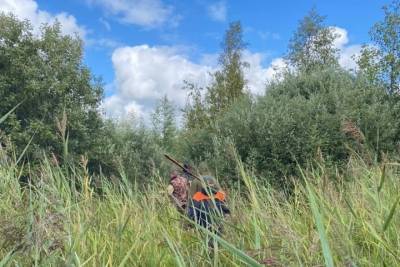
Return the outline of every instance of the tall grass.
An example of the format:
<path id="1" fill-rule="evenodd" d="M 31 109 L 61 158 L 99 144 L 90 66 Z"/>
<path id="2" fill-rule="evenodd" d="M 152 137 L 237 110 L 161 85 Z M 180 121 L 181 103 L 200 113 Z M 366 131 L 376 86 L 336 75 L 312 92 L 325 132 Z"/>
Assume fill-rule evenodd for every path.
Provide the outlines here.
<path id="1" fill-rule="evenodd" d="M 226 219 L 223 236 L 214 238 L 214 249 L 209 248 L 208 239 L 213 238 L 212 233 L 190 226 L 190 222 L 179 214 L 169 202 L 165 192 L 166 179 L 159 177 L 146 177 L 151 181 L 145 189 L 140 190 L 123 179 L 123 183 L 115 184 L 105 177 L 89 177 L 83 160 L 80 166 L 63 168 L 45 159 L 40 168 L 31 173 L 31 184 L 21 187 L 18 181 L 20 171 L 13 162 L 0 160 L 0 254 L 0 266 L 231 266 L 256 265 L 279 266 L 319 266 L 323 265 L 350 266 L 400 266 L 400 216 L 398 205 L 400 191 L 398 165 L 388 163 L 382 166 L 366 166 L 360 162 L 351 159 L 345 175 L 329 171 L 324 166 L 309 170 L 303 170 L 306 183 L 295 183 L 292 196 L 288 198 L 267 185 L 258 183 L 239 162 L 237 168 L 246 186 L 243 192 L 229 191 L 228 198 L 232 214 Z M 88 180 L 93 185 L 88 187 Z"/>

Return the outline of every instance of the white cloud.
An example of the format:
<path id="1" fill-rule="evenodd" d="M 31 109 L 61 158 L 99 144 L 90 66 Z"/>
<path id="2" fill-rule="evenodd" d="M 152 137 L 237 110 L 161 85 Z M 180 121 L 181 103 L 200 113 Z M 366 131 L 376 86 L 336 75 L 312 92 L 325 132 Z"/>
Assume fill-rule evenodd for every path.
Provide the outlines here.
<path id="1" fill-rule="evenodd" d="M 112 30 L 111 29 L 111 26 L 108 21 L 103 18 L 100 18 L 99 21 L 106 29 L 108 31 Z"/>
<path id="2" fill-rule="evenodd" d="M 113 39 L 107 38 L 88 38 L 85 43 L 86 43 L 87 46 L 93 47 L 97 49 L 105 49 L 103 48 L 110 49 L 114 49 L 118 47 L 123 46 L 123 43 L 120 42 Z"/>
<path id="3" fill-rule="evenodd" d="M 105 99 L 103 107 L 108 115 L 119 117 L 133 109 L 138 114 L 148 116 L 156 100 L 166 95 L 171 100 L 179 107 L 183 106 L 186 100 L 186 96 L 187 92 L 182 89 L 184 80 L 191 81 L 203 86 L 207 84 L 210 78 L 208 74 L 212 69 L 208 66 L 194 63 L 189 60 L 182 54 L 180 49 L 176 47 L 151 47 L 147 45 L 125 47 L 116 49 L 112 56 L 112 60 L 115 72 L 115 83 L 116 91 L 114 95 Z"/>
<path id="4" fill-rule="evenodd" d="M 281 38 L 281 36 L 277 33 L 270 32 L 266 31 L 257 31 L 258 36 L 263 40 L 269 40 L 267 39 L 276 40 L 280 40 Z"/>
<path id="5" fill-rule="evenodd" d="M 122 119 L 125 117 L 129 117 L 133 116 L 138 117 L 145 117 L 146 115 L 144 111 L 144 107 L 133 100 L 128 100 L 124 99 L 119 95 L 113 95 L 109 97 L 108 97 L 103 101 L 102 105 L 102 109 L 106 112 L 107 116 L 118 119 Z"/>
<path id="6" fill-rule="evenodd" d="M 349 42 L 347 30 L 344 29 L 339 27 L 330 27 L 336 37 L 333 43 L 334 47 L 338 49 L 340 49 L 344 47 Z"/>
<path id="7" fill-rule="evenodd" d="M 166 94 L 168 97 L 172 98 L 178 103 L 182 104 L 185 100 L 185 94 L 181 88 L 183 80 L 191 80 L 199 82 L 201 84 L 205 84 L 207 80 L 207 73 L 210 69 L 206 66 L 202 66 L 191 62 L 182 55 L 181 56 L 175 47 L 150 47 L 146 45 L 127 47 L 120 48 L 114 51 L 112 59 L 116 75 L 116 81 L 119 87 L 120 91 L 124 96 L 140 100 L 146 100 L 159 98 Z"/>
<path id="8" fill-rule="evenodd" d="M 217 2 L 208 6 L 208 13 L 211 18 L 216 21 L 220 21 L 222 22 L 226 21 L 227 13 L 227 9 L 225 1 L 221 1 Z"/>
<path id="9" fill-rule="evenodd" d="M 210 66 L 214 68 L 216 68 L 218 64 L 218 59 L 219 55 L 215 53 L 210 53 L 212 54 L 204 54 L 201 56 L 200 63 L 201 65 L 205 65 Z"/>
<path id="10" fill-rule="evenodd" d="M 339 63 L 343 68 L 348 69 L 357 69 L 357 65 L 353 57 L 356 56 L 360 55 L 361 50 L 362 46 L 358 44 L 352 45 L 348 45 L 349 41 L 348 34 L 347 30 L 339 27 L 330 27 L 334 30 L 333 31 L 337 36 L 337 37 L 334 42 L 334 47 L 339 50 Z"/>
<path id="11" fill-rule="evenodd" d="M 350 70 L 357 70 L 358 67 L 356 61 L 353 59 L 356 58 L 360 55 L 362 49 L 362 45 L 349 45 L 351 46 L 343 47 L 340 52 L 339 63 L 343 68 Z"/>
<path id="12" fill-rule="evenodd" d="M 63 12 L 57 14 L 53 14 L 39 9 L 38 5 L 35 1 L 31 0 L 0 0 L 0 12 L 11 13 L 20 19 L 25 19 L 29 20 L 34 28 L 35 33 L 39 33 L 40 26 L 45 23 L 49 24 L 53 24 L 57 19 L 61 25 L 61 30 L 63 34 L 73 34 L 77 33 L 80 37 L 84 39 L 86 34 L 86 31 L 84 27 L 78 25 L 75 17 L 67 13 Z"/>
<path id="13" fill-rule="evenodd" d="M 105 12 L 116 17 L 120 21 L 124 23 L 137 25 L 151 28 L 160 26 L 168 21 L 172 21 L 172 24 L 178 24 L 179 17 L 172 15 L 173 11 L 173 7 L 164 5 L 161 0 L 87 0 L 91 3 L 99 5 L 104 8 Z"/>
<path id="14" fill-rule="evenodd" d="M 286 64 L 282 58 L 278 58 L 274 59 L 268 67 L 263 67 L 262 62 L 267 55 L 260 53 L 252 53 L 249 51 L 245 51 L 242 59 L 250 65 L 246 68 L 244 70 L 245 79 L 247 80 L 247 86 L 250 92 L 257 95 L 261 95 L 265 93 L 266 82 L 273 80 L 282 70 L 286 68 Z"/>
<path id="15" fill-rule="evenodd" d="M 136 115 L 144 117 L 145 121 L 149 119 L 149 114 L 152 110 L 156 101 L 165 95 L 174 103 L 177 108 L 182 108 L 186 102 L 187 96 L 187 92 L 182 89 L 183 81 L 187 80 L 203 87 L 210 83 L 212 78 L 208 74 L 216 70 L 215 64 L 217 56 L 214 54 L 208 54 L 203 57 L 200 64 L 195 63 L 189 60 L 182 51 L 182 48 L 174 47 L 151 47 L 147 45 L 140 46 L 126 47 L 116 49 L 112 56 L 112 60 L 116 77 L 114 83 L 114 95 L 106 98 L 103 104 L 103 108 L 108 116 L 120 118 L 124 117 L 133 111 Z M 263 94 L 265 90 L 265 85 L 267 81 L 272 79 L 279 69 L 285 67 L 282 58 L 274 59 L 271 66 L 265 68 L 261 65 L 265 55 L 260 53 L 252 53 L 246 50 L 243 59 L 251 65 L 245 69 L 245 77 L 248 81 L 248 87 L 249 91 L 255 94 Z"/>

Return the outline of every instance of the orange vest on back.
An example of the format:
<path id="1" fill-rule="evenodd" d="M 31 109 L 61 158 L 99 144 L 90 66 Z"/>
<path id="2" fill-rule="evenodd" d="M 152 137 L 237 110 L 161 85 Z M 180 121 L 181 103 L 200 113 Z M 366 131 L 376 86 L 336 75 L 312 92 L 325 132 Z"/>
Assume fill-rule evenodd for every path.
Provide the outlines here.
<path id="1" fill-rule="evenodd" d="M 201 201 L 210 200 L 211 198 L 205 194 L 201 192 L 197 192 L 193 195 L 192 199 L 195 201 Z M 225 193 L 221 191 L 219 191 L 212 197 L 215 198 L 216 200 L 223 201 L 225 200 Z"/>

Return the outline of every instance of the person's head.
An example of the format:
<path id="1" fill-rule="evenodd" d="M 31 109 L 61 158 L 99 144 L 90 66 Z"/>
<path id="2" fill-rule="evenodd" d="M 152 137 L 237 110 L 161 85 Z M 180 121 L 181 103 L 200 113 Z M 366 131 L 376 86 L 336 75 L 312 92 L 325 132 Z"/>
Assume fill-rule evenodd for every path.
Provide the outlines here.
<path id="1" fill-rule="evenodd" d="M 171 180 L 177 177 L 178 175 L 178 171 L 177 170 L 173 170 L 172 172 L 171 170 L 170 177 Z"/>
<path id="2" fill-rule="evenodd" d="M 205 163 L 204 161 L 200 163 L 198 167 L 198 169 L 199 173 L 203 175 L 207 175 L 210 176 L 211 174 L 211 173 L 206 162 Z"/>
<path id="3" fill-rule="evenodd" d="M 183 176 L 187 178 L 189 182 L 192 181 L 193 177 L 192 178 L 193 171 L 191 165 L 187 162 L 189 161 L 185 161 L 183 167 L 184 167 L 183 172 Z"/>
<path id="4" fill-rule="evenodd" d="M 209 191 L 212 194 L 214 194 L 219 191 L 220 188 L 218 183 L 215 179 L 214 177 L 207 175 L 203 176 L 202 177 L 205 184 L 206 188 L 203 188 L 202 192 L 207 195 L 208 195 Z"/>
<path id="5" fill-rule="evenodd" d="M 184 166 L 183 166 L 185 170 L 183 171 L 188 170 L 186 171 L 191 171 L 192 168 L 188 161 L 185 161 L 184 164 Z"/>
<path id="6" fill-rule="evenodd" d="M 187 175 L 190 175 L 191 171 L 190 166 L 184 165 L 183 173 Z"/>

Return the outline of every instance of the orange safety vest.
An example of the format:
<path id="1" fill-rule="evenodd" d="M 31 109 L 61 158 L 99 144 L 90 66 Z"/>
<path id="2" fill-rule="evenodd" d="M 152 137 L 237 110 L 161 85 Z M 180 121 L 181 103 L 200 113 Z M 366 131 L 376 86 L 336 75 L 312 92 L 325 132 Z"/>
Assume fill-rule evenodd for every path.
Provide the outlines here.
<path id="1" fill-rule="evenodd" d="M 210 200 L 211 198 L 205 194 L 201 192 L 197 192 L 193 195 L 192 199 L 195 201 L 199 201 Z M 220 201 L 224 201 L 225 199 L 225 193 L 221 191 L 219 191 L 212 197 Z"/>

